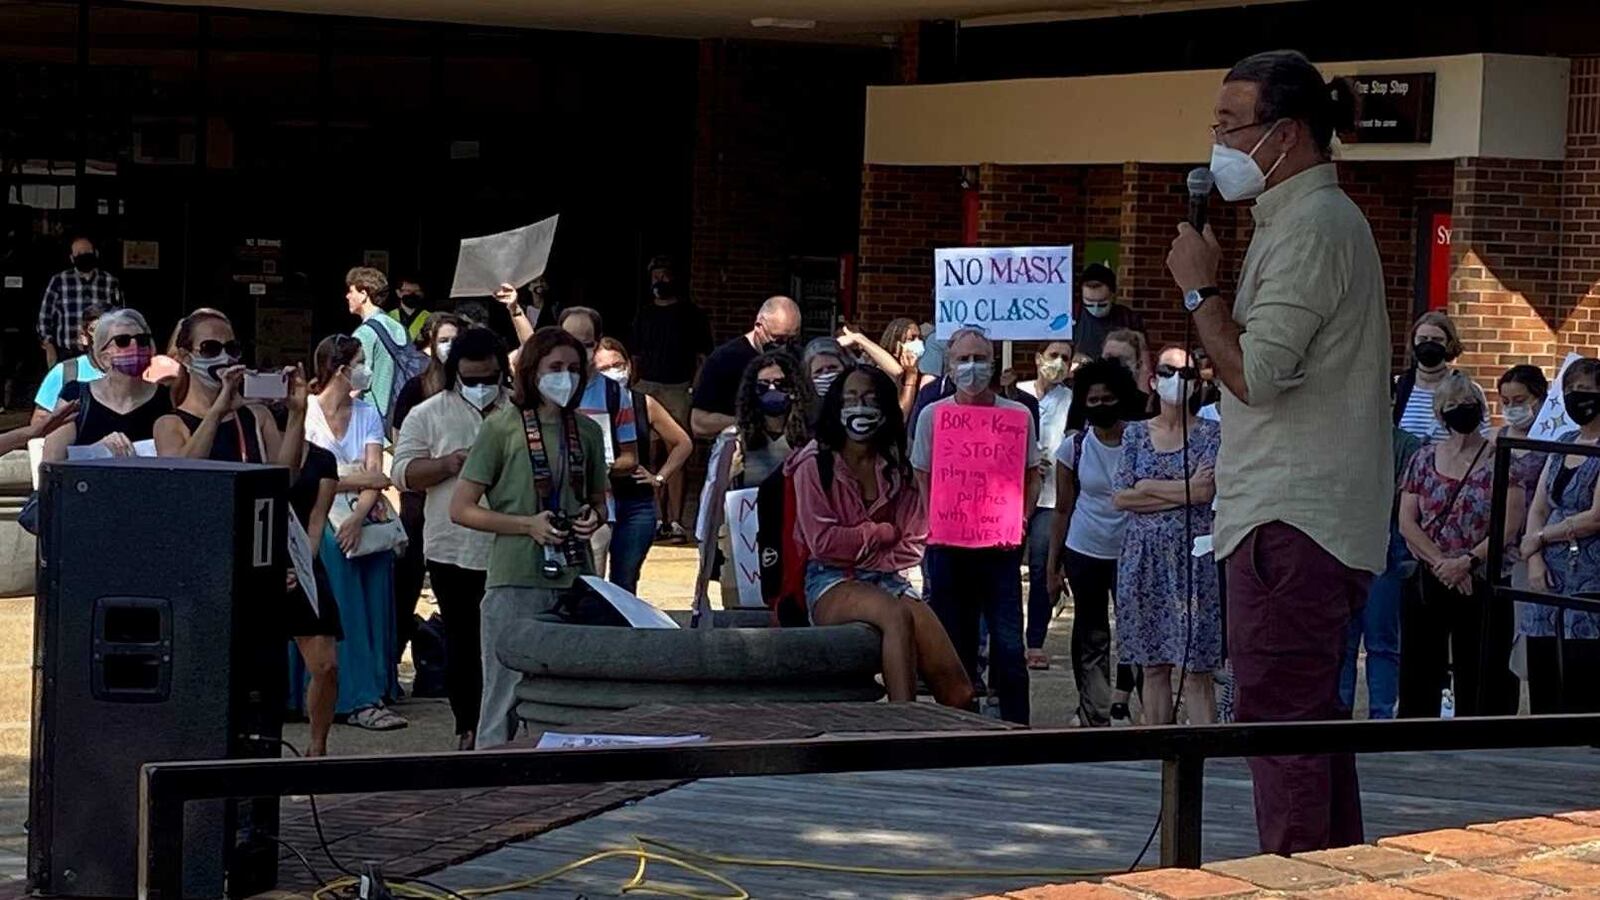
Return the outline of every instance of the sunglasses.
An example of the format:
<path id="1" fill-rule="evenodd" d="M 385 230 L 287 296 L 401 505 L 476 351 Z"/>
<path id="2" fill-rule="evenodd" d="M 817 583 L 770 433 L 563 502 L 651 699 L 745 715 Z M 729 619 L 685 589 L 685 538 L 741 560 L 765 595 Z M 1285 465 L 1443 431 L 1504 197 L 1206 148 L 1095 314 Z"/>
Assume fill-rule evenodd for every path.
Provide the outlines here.
<path id="1" fill-rule="evenodd" d="M 207 358 L 225 355 L 236 358 L 242 356 L 242 344 L 236 340 L 231 340 L 226 342 L 215 340 L 202 340 L 197 347 L 198 355 Z"/>
<path id="2" fill-rule="evenodd" d="M 113 336 L 107 341 L 107 345 L 114 345 L 120 349 L 125 349 L 131 345 L 136 345 L 142 348 L 147 348 L 153 345 L 152 336 L 148 333 L 130 334 L 121 334 Z"/>
<path id="3" fill-rule="evenodd" d="M 486 386 L 499 385 L 502 381 L 500 373 L 495 373 L 490 375 L 478 376 L 458 375 L 458 381 L 464 386 Z"/>
<path id="4" fill-rule="evenodd" d="M 774 390 L 779 391 L 787 391 L 789 388 L 789 383 L 787 379 L 778 379 L 769 381 L 758 379 L 755 383 L 758 392 L 761 393 Z"/>

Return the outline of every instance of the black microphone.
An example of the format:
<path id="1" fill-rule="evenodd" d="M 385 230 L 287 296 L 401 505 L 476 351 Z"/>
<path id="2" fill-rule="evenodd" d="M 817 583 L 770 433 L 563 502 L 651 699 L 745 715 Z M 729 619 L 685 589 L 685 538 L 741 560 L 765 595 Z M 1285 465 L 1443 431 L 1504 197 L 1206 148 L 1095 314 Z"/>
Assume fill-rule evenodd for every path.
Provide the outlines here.
<path id="1" fill-rule="evenodd" d="M 1189 196 L 1187 221 L 1198 231 L 1203 231 L 1206 226 L 1208 197 L 1214 187 L 1214 176 L 1208 167 L 1196 167 L 1187 174 L 1187 187 Z"/>

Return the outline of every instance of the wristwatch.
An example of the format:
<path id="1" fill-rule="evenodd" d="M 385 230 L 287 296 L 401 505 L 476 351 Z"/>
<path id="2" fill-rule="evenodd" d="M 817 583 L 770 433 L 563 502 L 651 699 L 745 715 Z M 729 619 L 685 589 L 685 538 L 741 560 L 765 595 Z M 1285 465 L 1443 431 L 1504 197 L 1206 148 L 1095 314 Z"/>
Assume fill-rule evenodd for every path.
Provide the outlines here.
<path id="1" fill-rule="evenodd" d="M 1209 286 L 1188 291 L 1184 297 L 1184 303 L 1189 312 L 1196 312 L 1206 300 L 1221 293 L 1220 289 L 1214 286 Z"/>
<path id="2" fill-rule="evenodd" d="M 654 486 L 658 488 L 664 485 L 665 479 L 659 473 L 653 476 Z"/>

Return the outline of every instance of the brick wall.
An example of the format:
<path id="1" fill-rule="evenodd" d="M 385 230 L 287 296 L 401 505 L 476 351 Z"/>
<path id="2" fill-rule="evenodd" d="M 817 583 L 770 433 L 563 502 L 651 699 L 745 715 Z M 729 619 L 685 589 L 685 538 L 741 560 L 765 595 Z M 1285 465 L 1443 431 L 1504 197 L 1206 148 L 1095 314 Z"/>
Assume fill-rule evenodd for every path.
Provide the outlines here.
<path id="1" fill-rule="evenodd" d="M 877 334 L 893 317 L 908 316 L 920 322 L 931 318 L 933 253 L 935 247 L 956 246 L 961 242 L 962 200 L 959 169 L 947 167 L 868 166 L 864 166 L 858 260 L 857 296 L 859 325 L 866 334 Z"/>
<path id="2" fill-rule="evenodd" d="M 1457 363 L 1488 388 L 1505 368 L 1528 361 L 1549 368 L 1554 364 L 1555 334 L 1573 313 L 1573 303 L 1559 287 L 1561 248 L 1561 163 L 1474 158 L 1456 161 L 1452 221 L 1452 275 L 1450 313 L 1459 327 L 1466 351 Z"/>
<path id="3" fill-rule="evenodd" d="M 1418 204 L 1427 201 L 1449 201 L 1452 191 L 1453 164 L 1449 162 L 1406 163 L 1380 162 L 1340 163 L 1341 180 L 1347 192 L 1365 214 L 1372 229 L 1383 265 L 1394 349 L 1393 365 L 1398 370 L 1407 364 L 1405 337 L 1414 318 L 1416 285 L 1415 276 L 1418 233 Z"/>
<path id="4" fill-rule="evenodd" d="M 791 257 L 838 256 L 855 250 L 862 192 L 860 150 L 864 136 L 865 85 L 889 80 L 893 61 L 889 51 L 711 40 L 701 42 L 690 277 L 693 295 L 706 312 L 718 341 L 748 329 L 758 304 L 768 295 L 787 291 Z"/>

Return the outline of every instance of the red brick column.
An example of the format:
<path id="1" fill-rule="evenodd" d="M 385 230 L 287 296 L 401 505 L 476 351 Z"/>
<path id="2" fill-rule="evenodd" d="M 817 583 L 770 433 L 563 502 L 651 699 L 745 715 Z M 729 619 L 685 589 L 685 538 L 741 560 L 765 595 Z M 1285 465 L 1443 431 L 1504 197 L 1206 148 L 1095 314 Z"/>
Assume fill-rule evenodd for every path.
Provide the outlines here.
<path id="1" fill-rule="evenodd" d="M 931 320 L 933 314 L 932 295 L 933 249 L 958 245 L 961 239 L 962 195 L 957 167 L 871 166 L 864 167 L 860 236 L 857 267 L 857 325 L 870 335 L 880 331 L 893 317 L 908 316 L 919 322 Z"/>

